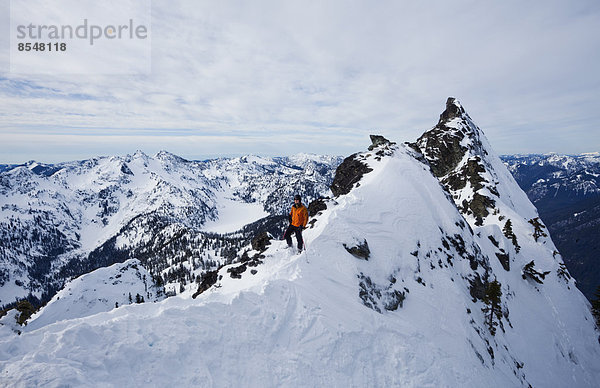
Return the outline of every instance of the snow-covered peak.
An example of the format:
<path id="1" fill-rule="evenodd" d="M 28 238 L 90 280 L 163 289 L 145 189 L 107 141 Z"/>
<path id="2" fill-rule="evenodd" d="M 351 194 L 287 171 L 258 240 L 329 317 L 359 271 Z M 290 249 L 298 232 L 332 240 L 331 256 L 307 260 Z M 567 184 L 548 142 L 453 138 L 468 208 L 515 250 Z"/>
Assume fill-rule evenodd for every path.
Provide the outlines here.
<path id="1" fill-rule="evenodd" d="M 148 155 L 141 150 L 140 151 L 139 149 L 135 151 L 134 154 L 131 155 L 131 157 L 136 158 L 148 158 Z"/>
<path id="2" fill-rule="evenodd" d="M 362 359 L 361 368 L 371 371 L 369 381 L 347 379 L 328 363 L 324 367 L 343 384 L 384 384 L 382 373 L 388 373 L 398 385 L 423 385 L 423 379 L 436 386 L 483 386 L 492 381 L 498 386 L 547 386 L 569 384 L 592 387 L 600 372 L 594 364 L 600 360 L 600 348 L 595 344 L 596 334 L 586 302 L 554 251 L 551 240 L 536 234 L 535 226 L 523 220 L 508 203 L 499 205 L 499 212 L 515 217 L 512 232 L 521 244 L 518 250 L 489 217 L 484 225 L 470 228 L 462 214 L 413 150 L 402 145 L 386 144 L 348 158 L 338 169 L 338 174 L 346 174 L 346 169 L 358 163 L 366 167 L 357 180 L 344 180 L 345 188 L 335 199 L 322 201 L 324 208 L 310 223 L 305 235 L 308 245 L 306 252 L 296 256 L 284 249 L 285 243 L 275 242 L 256 260 L 263 263 L 251 271 L 250 265 L 237 263 L 222 268 L 213 287 L 200 296 L 201 303 L 216 302 L 230 304 L 245 309 L 247 305 L 267 304 L 278 295 L 287 301 L 284 326 L 295 323 L 285 331 L 287 340 L 301 338 L 287 345 L 313 356 L 302 344 L 316 340 L 320 350 L 339 358 L 335 347 L 356 351 L 355 340 L 378 344 L 377 351 L 404 362 L 409 347 L 411 358 L 439 366 L 437 371 L 425 368 L 419 376 L 408 368 L 393 368 L 391 372 L 376 359 Z M 494 281 L 499 283 L 502 295 L 496 336 L 490 333 L 484 301 L 487 287 Z M 319 330 L 304 337 L 295 331 L 311 318 Z M 326 373 L 311 363 L 310 376 Z M 271 348 L 277 349 L 280 343 L 265 339 Z M 284 354 L 277 353 L 276 358 L 289 362 Z M 318 317 L 306 316 L 311 311 L 318 311 Z M 378 332 L 387 333 L 379 344 Z M 348 333 L 361 333 L 360 340 Z M 586 346 L 586 341 L 594 343 L 591 349 Z M 420 345 L 410 342 L 419 337 Z M 269 309 L 267 314 L 281 315 Z M 476 371 L 465 376 L 464 370 Z M 444 354 L 443 360 L 433 355 Z M 253 314 L 262 315 L 259 308 Z"/>
<path id="3" fill-rule="evenodd" d="M 600 194 L 600 159 L 595 152 L 577 155 L 536 154 L 524 155 L 504 155 L 503 159 L 513 176 L 521 183 L 538 209 L 547 209 L 555 203 L 564 205 L 565 198 L 591 198 Z"/>
<path id="4" fill-rule="evenodd" d="M 188 160 L 169 152 L 164 150 L 161 150 L 155 154 L 153 158 L 156 159 L 173 163 L 188 163 Z"/>
<path id="5" fill-rule="evenodd" d="M 597 162 L 600 161 L 600 152 L 589 152 L 585 153 L 582 153 L 581 156 L 586 159 L 592 160 Z"/>
<path id="6" fill-rule="evenodd" d="M 482 132 L 475 124 L 459 102 L 454 97 L 449 97 L 446 103 L 446 108 L 440 116 L 438 124 L 432 129 L 424 133 L 417 141 L 417 145 L 431 164 L 434 174 L 439 177 L 446 175 L 457 167 L 464 160 L 465 156 L 470 157 L 478 156 L 482 157 L 488 154 L 486 148 L 492 148 L 487 144 L 483 144 L 484 137 Z"/>
<path id="7" fill-rule="evenodd" d="M 332 161 L 335 159 L 339 159 L 339 157 L 333 156 L 320 155 L 308 153 L 297 153 L 286 158 L 293 163 L 299 165 L 304 165 L 308 163 L 322 163 Z"/>

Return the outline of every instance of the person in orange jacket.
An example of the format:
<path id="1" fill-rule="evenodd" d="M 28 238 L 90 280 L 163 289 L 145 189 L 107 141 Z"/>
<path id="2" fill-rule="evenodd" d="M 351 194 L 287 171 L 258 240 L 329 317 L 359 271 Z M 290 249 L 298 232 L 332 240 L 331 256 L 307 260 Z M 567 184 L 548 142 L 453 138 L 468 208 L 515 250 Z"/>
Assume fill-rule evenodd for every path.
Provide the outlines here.
<path id="1" fill-rule="evenodd" d="M 284 237 L 287 242 L 288 247 L 292 247 L 292 234 L 295 233 L 297 241 L 298 247 L 298 251 L 302 251 L 303 245 L 302 230 L 305 228 L 308 221 L 308 211 L 306 207 L 301 203 L 301 195 L 294 195 L 294 203 L 289 214 L 289 218 L 290 224 L 284 234 Z"/>

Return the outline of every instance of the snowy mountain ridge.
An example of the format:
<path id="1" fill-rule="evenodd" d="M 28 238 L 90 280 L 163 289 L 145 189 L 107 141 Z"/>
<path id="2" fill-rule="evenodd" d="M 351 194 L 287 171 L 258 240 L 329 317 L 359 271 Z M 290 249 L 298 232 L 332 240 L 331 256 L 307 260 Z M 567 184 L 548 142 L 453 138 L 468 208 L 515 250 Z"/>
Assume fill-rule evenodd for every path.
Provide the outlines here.
<path id="1" fill-rule="evenodd" d="M 0 376 L 7 385 L 92 386 L 101 381 L 113 386 L 132 385 L 232 386 L 241 383 L 251 386 L 402 386 L 471 387 L 492 386 L 593 387 L 600 379 L 600 344 L 587 301 L 574 285 L 536 211 L 489 146 L 486 138 L 455 99 L 449 99 L 437 126 L 413 144 L 395 144 L 378 138 L 368 150 L 348 157 L 338 167 L 332 185 L 333 198 L 322 199 L 304 234 L 308 248 L 298 255 L 276 239 L 252 245 L 252 249 L 204 275 L 195 299 L 190 288 L 162 302 L 128 306 L 74 320 L 59 321 L 36 329 L 25 327 L 22 335 L 0 337 Z"/>

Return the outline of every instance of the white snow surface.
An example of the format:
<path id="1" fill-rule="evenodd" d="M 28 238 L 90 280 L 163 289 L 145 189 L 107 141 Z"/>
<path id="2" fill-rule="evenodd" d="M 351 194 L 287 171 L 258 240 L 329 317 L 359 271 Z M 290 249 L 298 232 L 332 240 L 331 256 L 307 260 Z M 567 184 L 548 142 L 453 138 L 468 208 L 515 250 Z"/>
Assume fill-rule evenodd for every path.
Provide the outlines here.
<path id="1" fill-rule="evenodd" d="M 523 250 L 515 255 L 514 270 L 505 272 L 493 254 L 494 248 L 485 235 L 475 235 L 430 170 L 412 156 L 412 151 L 399 145 L 392 156 L 376 161 L 371 152 L 363 157 L 372 169 L 350 193 L 328 202 L 328 207 L 305 233 L 307 250 L 297 256 L 280 241 L 273 241 L 256 273 L 244 272 L 241 279 L 230 278 L 223 267 L 219 282 L 194 300 L 190 291 L 160 302 L 126 306 L 80 318 L 47 324 L 41 327 L 26 326 L 24 334 L 0 336 L 0 385 L 15 387 L 211 386 L 220 387 L 242 386 L 419 387 L 595 387 L 600 379 L 600 348 L 587 302 L 571 281 L 558 279 L 551 241 L 535 243 L 525 222 L 513 225 Z M 491 336 L 483 324 L 482 303 L 469 296 L 467 276 L 484 271 L 480 265 L 475 271 L 467 260 L 454 252 L 451 265 L 441 242 L 446 236 L 461 236 L 467 253 L 489 258 L 489 266 L 503 286 L 503 306 L 511 313 L 495 336 Z M 390 291 L 406 292 L 403 306 L 394 311 L 368 309 L 359 296 L 361 276 L 366 277 L 384 294 Z M 518 268 L 534 257 L 543 270 L 553 270 L 542 285 L 523 280 Z M 371 251 L 368 261 L 356 259 L 343 248 L 366 239 Z M 501 238 L 499 227 L 492 224 L 479 229 Z M 522 201 L 509 187 L 506 192 L 512 200 Z M 504 202 L 502 212 L 516 211 Z M 383 303 L 385 298 L 374 298 L 374 304 Z"/>
<path id="2" fill-rule="evenodd" d="M 202 228 L 203 231 L 218 233 L 222 234 L 237 231 L 246 225 L 269 215 L 264 209 L 260 202 L 252 202 L 250 203 L 242 202 L 233 198 L 232 194 L 220 191 L 216 193 L 217 203 L 216 207 L 218 219 L 210 220 L 205 223 Z"/>
<path id="3" fill-rule="evenodd" d="M 27 329 L 32 330 L 60 321 L 84 317 L 111 310 L 118 307 L 136 302 L 136 295 L 143 297 L 145 301 L 158 300 L 157 291 L 151 282 L 151 276 L 136 258 L 104 268 L 101 268 L 79 277 L 67 283 L 64 288 L 55 295 L 50 302 L 28 320 Z"/>

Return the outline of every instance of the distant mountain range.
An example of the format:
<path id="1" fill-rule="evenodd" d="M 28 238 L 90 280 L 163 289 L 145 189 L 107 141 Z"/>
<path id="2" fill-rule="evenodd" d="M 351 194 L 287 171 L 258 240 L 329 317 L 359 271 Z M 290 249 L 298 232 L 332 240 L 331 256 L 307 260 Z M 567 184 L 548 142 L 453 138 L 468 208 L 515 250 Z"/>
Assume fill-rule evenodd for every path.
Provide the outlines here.
<path id="1" fill-rule="evenodd" d="M 152 157 L 140 152 L 123 157 L 100 157 L 84 161 L 55 164 L 44 164 L 33 161 L 24 164 L 0 165 L 0 191 L 3 195 L 0 223 L 0 250 L 3 254 L 0 272 L 0 306 L 13 303 L 15 299 L 28 297 L 37 304 L 47 301 L 63 286 L 64 281 L 101 267 L 126 260 L 143 251 L 148 262 L 157 261 L 154 279 L 160 272 L 168 293 L 177 293 L 209 267 L 204 261 L 193 263 L 188 267 L 176 266 L 185 260 L 174 251 L 170 260 L 155 258 L 157 246 L 144 246 L 143 242 L 127 242 L 133 231 L 160 235 L 159 230 L 174 223 L 201 246 L 205 240 L 220 240 L 219 244 L 232 247 L 247 243 L 258 226 L 275 233 L 284 227 L 284 217 L 291 197 L 298 191 L 309 201 L 328 194 L 335 170 L 343 158 L 302 154 L 290 157 L 269 158 L 254 156 L 198 161 L 189 161 L 163 151 Z M 597 152 L 573 156 L 553 154 L 503 155 L 501 159 L 538 210 L 567 266 L 585 296 L 591 299 L 600 282 L 600 156 Z M 222 248 L 206 254 L 206 261 L 214 266 L 233 255 Z M 234 237 L 217 234 L 220 226 L 230 233 L 248 225 Z M 229 228 L 223 217 L 227 215 L 242 220 Z M 264 217 L 263 221 L 253 227 L 252 222 Z M 236 201 L 249 205 L 235 208 Z M 120 246 L 116 249 L 117 235 Z"/>
<path id="2" fill-rule="evenodd" d="M 578 288 L 591 300 L 600 283 L 600 153 L 588 153 L 573 156 L 555 154 L 533 155 L 507 155 L 501 157 L 519 184 L 537 208 L 568 268 L 577 281 Z"/>
<path id="3" fill-rule="evenodd" d="M 274 232 L 281 230 L 294 194 L 301 194 L 306 202 L 328 193 L 340 157 L 301 154 L 289 157 L 268 158 L 249 156 L 201 161 L 189 161 L 164 151 L 150 157 L 139 150 L 134 155 L 105 157 L 53 165 L 31 162 L 21 165 L 0 166 L 0 187 L 0 307 L 12 304 L 18 299 L 27 298 L 36 305 L 47 302 L 68 280 L 96 269 L 134 258 L 140 259 L 149 271 L 154 281 L 171 294 L 192 286 L 198 275 L 233 258 L 242 245 L 248 245 L 256 227 Z"/>

